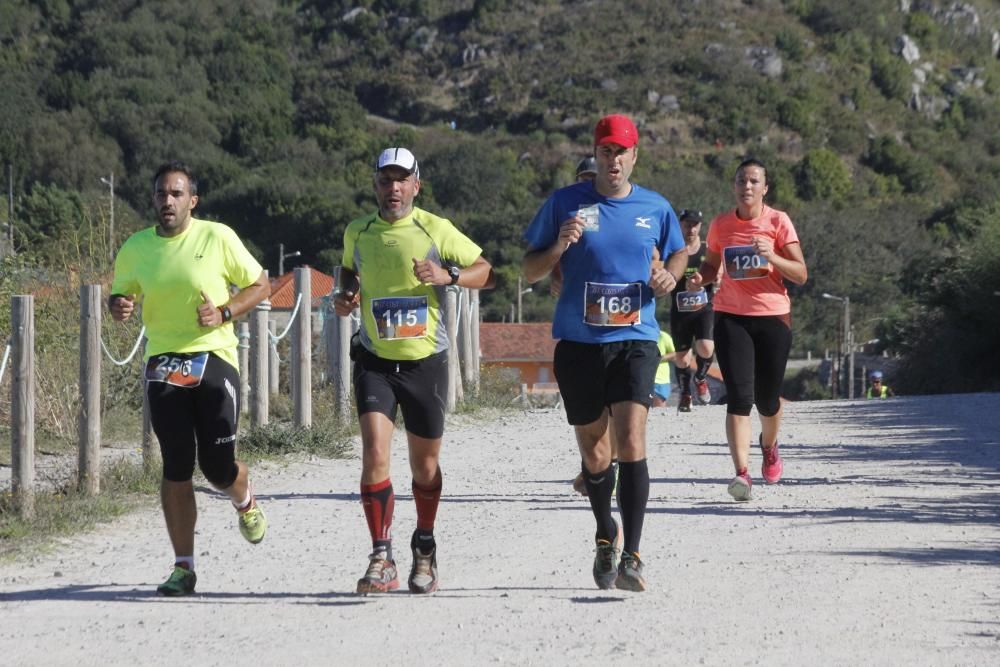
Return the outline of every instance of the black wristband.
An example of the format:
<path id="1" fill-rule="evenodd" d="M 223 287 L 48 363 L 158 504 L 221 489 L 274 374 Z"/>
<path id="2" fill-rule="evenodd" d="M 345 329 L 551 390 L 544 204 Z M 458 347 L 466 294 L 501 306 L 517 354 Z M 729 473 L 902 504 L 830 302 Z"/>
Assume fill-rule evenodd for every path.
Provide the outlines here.
<path id="1" fill-rule="evenodd" d="M 232 314 L 229 307 L 224 305 L 225 306 L 219 306 L 218 309 L 221 314 L 223 323 L 231 322 L 232 318 Z"/>

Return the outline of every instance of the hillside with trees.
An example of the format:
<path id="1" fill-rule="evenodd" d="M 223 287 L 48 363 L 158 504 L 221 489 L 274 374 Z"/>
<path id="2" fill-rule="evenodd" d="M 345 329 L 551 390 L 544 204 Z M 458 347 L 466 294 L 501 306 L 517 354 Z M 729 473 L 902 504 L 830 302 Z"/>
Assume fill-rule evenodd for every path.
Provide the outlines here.
<path id="1" fill-rule="evenodd" d="M 345 224 L 375 207 L 371 187 L 372 159 L 385 145 L 409 145 L 420 158 L 424 186 L 417 204 L 448 216 L 482 246 L 500 274 L 497 290 L 483 294 L 483 317 L 499 322 L 515 303 L 523 230 L 546 194 L 572 180 L 575 162 L 589 151 L 591 126 L 604 113 L 623 112 L 634 117 L 643 136 L 634 181 L 663 193 L 677 208 L 699 208 L 710 218 L 731 205 L 731 174 L 741 157 L 753 155 L 769 165 L 771 204 L 789 212 L 798 229 L 812 277 L 794 292 L 795 355 L 836 348 L 841 307 L 821 294 L 850 296 L 856 341 L 879 340 L 877 346 L 901 357 L 895 387 L 912 393 L 1000 389 L 1000 56 L 1000 9 L 991 0 L 635 0 L 631 2 L 538 0 L 279 1 L 0 0 L 0 162 L 14 197 L 0 212 L 7 234 L 0 297 L 54 271 L 106 278 L 112 254 L 128 233 L 151 223 L 149 180 L 158 163 L 183 158 L 201 175 L 200 215 L 232 225 L 274 276 L 280 248 L 302 251 L 301 261 L 328 272 L 339 261 Z M 524 296 L 524 319 L 548 320 L 553 305 L 546 285 Z M 108 181 L 115 183 L 112 226 Z"/>

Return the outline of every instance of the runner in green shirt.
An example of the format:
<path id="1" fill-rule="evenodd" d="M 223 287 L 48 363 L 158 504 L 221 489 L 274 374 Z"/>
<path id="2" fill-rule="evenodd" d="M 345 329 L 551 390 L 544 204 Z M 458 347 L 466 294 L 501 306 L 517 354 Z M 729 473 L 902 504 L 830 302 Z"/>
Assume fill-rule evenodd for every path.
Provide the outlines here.
<path id="1" fill-rule="evenodd" d="M 153 201 L 159 224 L 131 235 L 116 257 L 114 278 L 108 304 L 112 317 L 119 322 L 130 319 L 140 301 L 147 336 L 145 382 L 153 429 L 160 444 L 163 463 L 161 501 L 176 564 L 170 576 L 156 591 L 163 596 L 191 595 L 195 589 L 194 538 L 197 510 L 192 478 L 196 458 L 206 480 L 229 497 L 237 511 L 240 533 L 253 545 L 262 541 L 268 523 L 252 492 L 246 465 L 235 458 L 240 388 L 235 336 L 231 320 L 247 312 L 270 295 L 266 274 L 233 231 L 222 224 L 195 219 L 191 214 L 198 202 L 197 182 L 189 167 L 177 161 L 161 165 L 153 179 Z M 231 296 L 230 286 L 238 288 Z"/>
<path id="2" fill-rule="evenodd" d="M 407 437 L 417 520 L 410 544 L 412 557 L 408 586 L 412 593 L 432 593 L 438 585 L 434 523 L 443 485 L 439 457 L 443 433 L 448 377 L 447 353 L 448 337 L 440 307 L 449 284 L 476 289 L 493 287 L 494 275 L 480 248 L 446 220 L 412 205 L 422 185 L 416 157 L 405 147 L 385 149 L 375 162 L 374 187 L 379 211 L 350 222 L 345 232 L 343 264 L 334 300 L 337 315 L 346 316 L 359 307 L 362 324 L 358 344 L 351 349 L 354 362 L 353 379 L 362 438 L 361 497 L 373 544 L 366 572 L 356 585 L 358 594 L 387 592 L 398 587 L 398 575 L 392 549 L 391 526 L 395 498 L 389 470 L 391 440 L 397 408 L 402 411 Z"/>

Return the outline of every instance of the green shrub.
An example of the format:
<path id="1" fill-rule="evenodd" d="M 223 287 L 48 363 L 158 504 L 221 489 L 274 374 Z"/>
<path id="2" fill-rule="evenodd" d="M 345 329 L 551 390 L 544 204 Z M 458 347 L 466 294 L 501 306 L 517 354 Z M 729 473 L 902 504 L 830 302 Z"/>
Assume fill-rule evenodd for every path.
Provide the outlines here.
<path id="1" fill-rule="evenodd" d="M 840 157 L 828 149 L 817 149 L 808 152 L 795 169 L 797 190 L 800 197 L 807 200 L 825 200 L 837 205 L 841 205 L 852 191 L 852 178 L 849 170 Z"/>

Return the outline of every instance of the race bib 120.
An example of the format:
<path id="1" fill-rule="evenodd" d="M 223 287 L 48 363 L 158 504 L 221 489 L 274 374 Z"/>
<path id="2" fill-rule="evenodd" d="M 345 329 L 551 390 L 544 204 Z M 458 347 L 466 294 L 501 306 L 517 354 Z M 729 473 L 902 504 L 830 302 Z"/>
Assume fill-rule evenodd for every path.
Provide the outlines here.
<path id="1" fill-rule="evenodd" d="M 724 257 L 727 276 L 735 280 L 756 279 L 766 277 L 769 272 L 769 263 L 767 259 L 757 254 L 752 245 L 744 246 L 729 246 L 724 249 Z"/>

